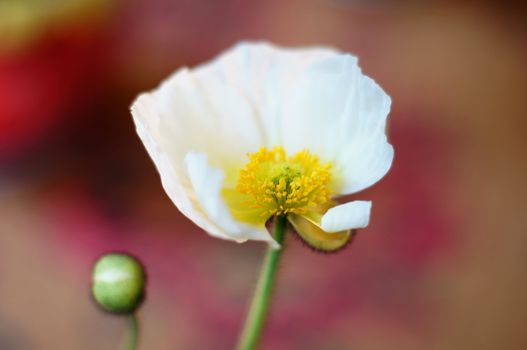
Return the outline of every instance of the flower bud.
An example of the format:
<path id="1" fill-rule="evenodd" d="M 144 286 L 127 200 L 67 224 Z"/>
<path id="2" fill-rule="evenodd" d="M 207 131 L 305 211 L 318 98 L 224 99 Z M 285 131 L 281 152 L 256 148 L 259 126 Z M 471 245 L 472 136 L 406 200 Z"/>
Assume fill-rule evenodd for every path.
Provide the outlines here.
<path id="1" fill-rule="evenodd" d="M 129 255 L 121 253 L 108 253 L 100 257 L 95 264 L 92 273 L 92 293 L 95 300 L 104 310 L 114 313 L 132 313 L 138 308 L 142 301 L 144 296 L 145 282 L 145 273 L 142 264 L 135 258 Z"/>

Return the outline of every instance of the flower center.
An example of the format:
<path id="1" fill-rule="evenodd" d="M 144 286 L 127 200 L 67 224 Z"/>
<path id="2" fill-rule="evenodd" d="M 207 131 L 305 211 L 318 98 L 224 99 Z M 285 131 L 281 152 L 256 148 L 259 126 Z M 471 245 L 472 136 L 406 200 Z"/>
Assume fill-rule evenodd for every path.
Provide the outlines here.
<path id="1" fill-rule="evenodd" d="M 311 209 L 328 202 L 331 195 L 330 187 L 331 179 L 331 163 L 321 164 L 317 156 L 313 155 L 306 150 L 301 151 L 288 158 L 285 151 L 282 147 L 275 147 L 270 150 L 264 147 L 255 153 L 250 155 L 249 163 L 240 171 L 236 190 L 250 198 L 247 204 L 252 208 L 260 209 L 265 216 L 283 215 L 289 213 L 304 214 Z"/>

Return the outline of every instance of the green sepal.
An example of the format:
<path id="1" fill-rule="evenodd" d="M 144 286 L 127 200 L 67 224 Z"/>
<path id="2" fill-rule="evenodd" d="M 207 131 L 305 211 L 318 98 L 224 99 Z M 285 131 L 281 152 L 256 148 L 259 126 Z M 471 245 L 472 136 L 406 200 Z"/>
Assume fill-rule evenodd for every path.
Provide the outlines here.
<path id="1" fill-rule="evenodd" d="M 325 252 L 329 253 L 339 251 L 348 245 L 355 234 L 355 231 L 349 230 L 331 233 L 323 230 L 320 225 L 320 222 L 322 215 L 314 212 L 312 212 L 307 215 L 290 214 L 287 216 L 288 220 L 295 232 L 302 240 L 306 244 L 311 248 L 317 251 Z"/>

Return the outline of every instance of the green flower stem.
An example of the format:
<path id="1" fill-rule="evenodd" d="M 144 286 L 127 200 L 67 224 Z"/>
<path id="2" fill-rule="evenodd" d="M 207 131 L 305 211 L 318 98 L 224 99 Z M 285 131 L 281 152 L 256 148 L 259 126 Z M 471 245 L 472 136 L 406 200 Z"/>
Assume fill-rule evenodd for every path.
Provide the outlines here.
<path id="1" fill-rule="evenodd" d="M 130 316 L 129 323 L 130 333 L 126 348 L 126 350 L 136 350 L 137 348 L 138 339 L 139 335 L 139 329 L 138 318 L 136 314 L 135 313 L 131 315 Z"/>
<path id="2" fill-rule="evenodd" d="M 263 263 L 260 275 L 245 324 L 237 348 L 239 350 L 253 350 L 257 348 L 264 324 L 271 297 L 273 287 L 276 277 L 279 260 L 283 250 L 283 246 L 279 249 L 268 247 L 265 259 Z M 274 239 L 282 246 L 286 230 L 287 222 L 285 216 L 281 216 L 276 218 L 274 229 Z"/>

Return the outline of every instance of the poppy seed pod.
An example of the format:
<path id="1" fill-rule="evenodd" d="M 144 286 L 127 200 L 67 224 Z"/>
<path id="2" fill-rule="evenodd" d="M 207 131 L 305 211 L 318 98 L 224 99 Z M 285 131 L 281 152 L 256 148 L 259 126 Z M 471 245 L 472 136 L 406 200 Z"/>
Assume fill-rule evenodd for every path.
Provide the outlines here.
<path id="1" fill-rule="evenodd" d="M 146 278 L 143 266 L 137 259 L 127 254 L 119 253 L 109 253 L 101 256 L 94 265 L 92 273 L 92 293 L 95 300 L 104 310 L 114 313 L 133 313 L 140 305 L 144 296 L 145 282 Z"/>

